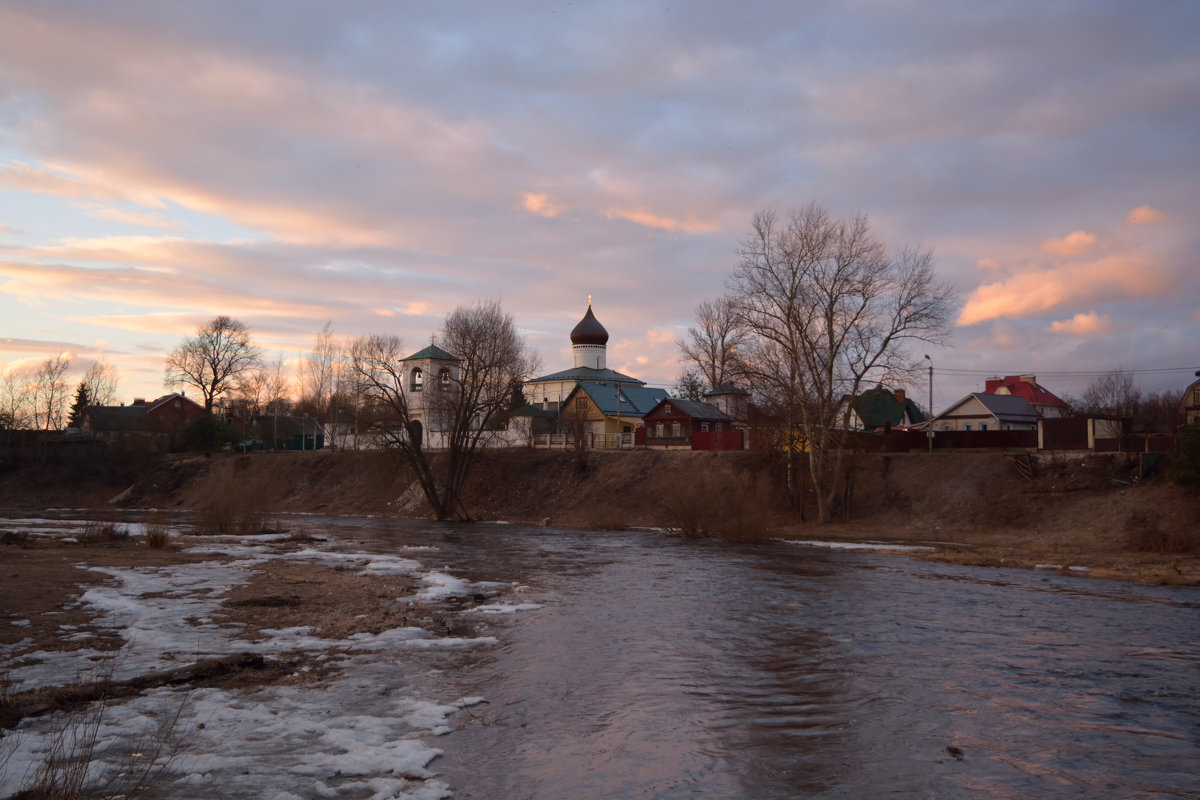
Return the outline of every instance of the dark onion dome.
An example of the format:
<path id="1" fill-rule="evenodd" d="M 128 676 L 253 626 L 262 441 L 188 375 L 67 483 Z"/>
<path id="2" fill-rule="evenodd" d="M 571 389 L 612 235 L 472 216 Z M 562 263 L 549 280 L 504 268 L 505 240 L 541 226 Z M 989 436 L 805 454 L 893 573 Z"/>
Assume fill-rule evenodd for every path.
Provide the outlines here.
<path id="1" fill-rule="evenodd" d="M 571 331 L 570 338 L 573 345 L 595 345 L 606 346 L 609 336 L 607 330 L 598 322 L 592 311 L 590 302 L 585 317 Z"/>

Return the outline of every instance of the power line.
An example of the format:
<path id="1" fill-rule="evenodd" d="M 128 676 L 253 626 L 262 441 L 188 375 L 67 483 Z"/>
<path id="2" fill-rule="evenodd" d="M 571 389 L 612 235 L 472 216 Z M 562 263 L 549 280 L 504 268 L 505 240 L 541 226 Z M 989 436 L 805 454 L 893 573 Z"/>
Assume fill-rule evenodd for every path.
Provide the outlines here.
<path id="1" fill-rule="evenodd" d="M 1038 370 L 1030 372 L 1011 370 L 974 370 L 943 367 L 935 367 L 935 372 L 967 376 L 992 376 L 1034 374 L 1045 377 L 1074 376 L 1101 376 L 1117 373 L 1134 375 L 1143 374 L 1166 374 L 1180 372 L 1194 373 L 1196 369 L 1192 367 L 1093 370 L 1085 371 L 1066 371 Z"/>

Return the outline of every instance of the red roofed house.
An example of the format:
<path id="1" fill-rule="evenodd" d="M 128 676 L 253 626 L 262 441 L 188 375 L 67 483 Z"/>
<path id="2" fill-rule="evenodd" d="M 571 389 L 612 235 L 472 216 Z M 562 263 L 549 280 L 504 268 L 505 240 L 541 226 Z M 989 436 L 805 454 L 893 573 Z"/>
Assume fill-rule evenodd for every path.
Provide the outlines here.
<path id="1" fill-rule="evenodd" d="M 1021 375 L 986 379 L 984 394 L 1009 395 L 1024 398 L 1033 408 L 1040 418 L 1054 418 L 1064 416 L 1069 409 L 1069 405 L 1064 401 L 1037 383 L 1035 375 Z"/>

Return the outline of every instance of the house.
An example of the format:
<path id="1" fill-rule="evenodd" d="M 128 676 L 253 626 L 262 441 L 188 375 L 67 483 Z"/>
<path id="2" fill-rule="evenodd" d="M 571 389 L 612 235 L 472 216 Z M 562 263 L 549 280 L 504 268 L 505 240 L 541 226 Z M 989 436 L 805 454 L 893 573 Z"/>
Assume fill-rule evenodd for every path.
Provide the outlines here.
<path id="1" fill-rule="evenodd" d="M 895 429 L 905 429 L 925 422 L 926 418 L 912 399 L 908 398 L 904 389 L 890 390 L 879 384 L 875 388 L 862 393 L 850 401 L 850 429 L 872 431 Z"/>
<path id="2" fill-rule="evenodd" d="M 107 406 L 92 406 L 85 410 L 81 428 L 83 432 L 110 441 L 163 440 L 168 447 L 174 437 L 181 433 L 191 421 L 206 413 L 204 407 L 181 393 L 171 393 L 150 401 L 138 397 L 129 405 Z"/>
<path id="3" fill-rule="evenodd" d="M 659 401 L 668 396 L 666 389 L 648 388 L 640 383 L 628 385 L 621 383 L 580 382 L 572 392 L 568 395 L 558 413 L 560 427 L 564 427 L 566 433 L 594 435 L 618 434 L 630 435 L 641 425 L 644 417 Z M 623 444 L 633 445 L 632 436 L 623 436 Z"/>
<path id="4" fill-rule="evenodd" d="M 734 418 L 710 403 L 666 397 L 659 401 L 644 417 L 644 443 L 647 448 L 701 450 L 742 450 L 745 446 L 743 431 L 733 428 Z"/>
<path id="5" fill-rule="evenodd" d="M 523 390 L 528 402 L 545 410 L 558 410 L 581 384 L 620 386 L 624 388 L 644 387 L 646 382 L 606 367 L 606 351 L 609 334 L 596 318 L 589 298 L 588 306 L 584 316 L 570 332 L 574 367 L 532 379 L 524 383 Z"/>
<path id="6" fill-rule="evenodd" d="M 1187 386 L 1180 403 L 1178 412 L 1183 424 L 1194 426 L 1200 425 L 1200 379 Z M 1196 376 L 1200 378 L 1200 372 Z"/>
<path id="7" fill-rule="evenodd" d="M 744 422 L 750 417 L 750 395 L 747 391 L 728 384 L 715 387 L 704 395 L 705 401 L 714 406 L 737 422 Z"/>
<path id="8" fill-rule="evenodd" d="M 267 448 L 281 450 L 319 450 L 325 448 L 326 432 L 323 426 L 315 417 L 266 414 L 252 416 L 252 422 L 257 428 L 261 439 Z"/>
<path id="9" fill-rule="evenodd" d="M 984 393 L 977 392 L 968 395 L 933 418 L 932 423 L 935 431 L 1035 431 L 1040 416 L 1027 399 L 1016 395 Z"/>
<path id="10" fill-rule="evenodd" d="M 1021 397 L 1027 401 L 1039 417 L 1050 418 L 1065 416 L 1069 410 L 1070 405 L 1040 385 L 1034 375 L 1018 375 L 1001 378 L 995 377 L 985 380 L 985 393 L 992 395 Z"/>

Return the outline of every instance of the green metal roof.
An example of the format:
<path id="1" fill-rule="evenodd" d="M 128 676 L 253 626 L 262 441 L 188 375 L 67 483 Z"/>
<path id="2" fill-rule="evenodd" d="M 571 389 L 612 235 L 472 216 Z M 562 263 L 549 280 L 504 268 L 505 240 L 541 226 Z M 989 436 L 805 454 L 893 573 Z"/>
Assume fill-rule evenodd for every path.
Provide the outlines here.
<path id="1" fill-rule="evenodd" d="M 403 359 L 405 361 L 427 359 L 450 361 L 459 361 L 462 360 L 432 343 L 421 350 Z"/>

